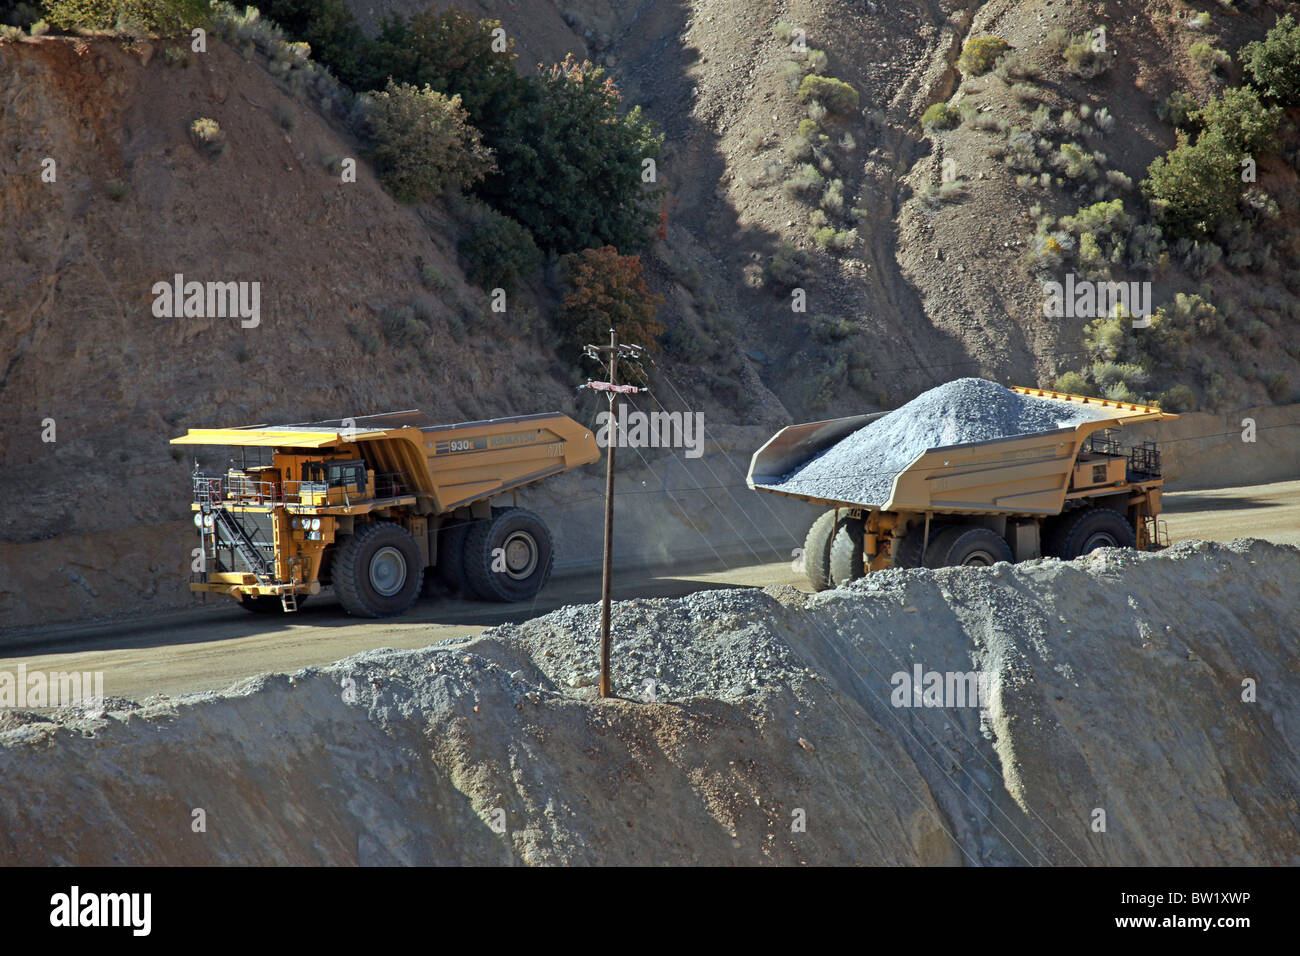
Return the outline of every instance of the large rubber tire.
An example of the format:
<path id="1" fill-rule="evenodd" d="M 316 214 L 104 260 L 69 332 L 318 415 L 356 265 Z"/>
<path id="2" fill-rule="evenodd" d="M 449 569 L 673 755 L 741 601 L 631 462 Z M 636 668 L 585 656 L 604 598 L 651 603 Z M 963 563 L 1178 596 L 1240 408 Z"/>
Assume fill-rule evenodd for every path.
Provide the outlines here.
<path id="1" fill-rule="evenodd" d="M 538 515 L 523 508 L 506 508 L 494 513 L 491 519 L 474 522 L 470 527 L 464 545 L 464 572 L 470 591 L 483 600 L 514 602 L 532 599 L 540 592 L 550 578 L 554 560 L 553 545 L 549 529 Z M 503 552 L 499 557 L 505 569 L 493 570 L 499 559 L 493 554 L 499 549 Z"/>
<path id="2" fill-rule="evenodd" d="M 1011 547 L 1001 535 L 988 527 L 956 527 L 956 533 L 945 541 L 945 549 L 941 556 L 936 553 L 936 559 L 945 567 L 978 566 L 987 567 L 1000 562 L 1012 563 L 1014 559 Z"/>
<path id="3" fill-rule="evenodd" d="M 948 566 L 947 555 L 954 541 L 971 527 L 960 524 L 949 524 L 947 525 L 932 525 L 929 542 L 926 548 L 924 566 L 933 569 Z"/>
<path id="4" fill-rule="evenodd" d="M 935 566 L 922 561 L 922 548 L 924 544 L 928 553 L 933 553 L 935 541 L 949 526 L 944 524 L 932 523 L 930 528 L 928 545 L 925 539 L 925 526 L 923 521 L 912 525 L 901 539 L 894 539 L 891 567 L 900 568 L 916 568 L 924 566 L 931 567 Z"/>
<path id="5" fill-rule="evenodd" d="M 830 579 L 834 586 L 839 587 L 849 584 L 865 575 L 863 556 L 863 541 L 864 527 L 862 519 L 845 517 L 837 525 L 832 540 L 830 556 Z"/>
<path id="6" fill-rule="evenodd" d="M 830 574 L 830 554 L 835 528 L 835 517 L 836 513 L 834 509 L 825 512 L 814 521 L 805 538 L 803 553 L 805 573 L 810 584 L 817 591 L 825 591 L 833 586 Z"/>
<path id="7" fill-rule="evenodd" d="M 458 593 L 467 593 L 469 589 L 465 574 L 464 547 L 467 535 L 474 521 L 453 519 L 439 528 L 437 534 L 437 573 L 442 582 L 452 591 Z"/>
<path id="8" fill-rule="evenodd" d="M 354 534 L 344 539 L 335 558 L 333 570 L 333 586 L 340 603 L 350 615 L 375 618 L 400 615 L 409 609 L 421 592 L 424 570 L 420 550 L 414 538 L 404 527 L 391 522 L 375 521 L 360 525 Z"/>
<path id="9" fill-rule="evenodd" d="M 1069 560 L 1086 554 L 1101 547 L 1135 548 L 1136 544 L 1134 529 L 1125 516 L 1116 511 L 1106 508 L 1085 508 L 1062 516 L 1054 523 L 1043 545 L 1043 555 Z"/>
<path id="10" fill-rule="evenodd" d="M 277 596 L 260 596 L 255 598 L 243 597 L 237 599 L 240 607 L 252 613 L 272 615 L 285 613 L 282 604 L 281 599 Z M 301 593 L 297 598 L 297 604 L 300 609 L 306 602 L 309 596 Z"/>

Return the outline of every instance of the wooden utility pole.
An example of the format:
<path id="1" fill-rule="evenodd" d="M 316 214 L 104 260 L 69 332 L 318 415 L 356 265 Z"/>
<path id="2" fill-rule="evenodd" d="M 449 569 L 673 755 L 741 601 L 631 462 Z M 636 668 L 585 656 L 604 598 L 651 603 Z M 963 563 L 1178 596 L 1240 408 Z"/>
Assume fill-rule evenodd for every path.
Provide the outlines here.
<path id="1" fill-rule="evenodd" d="M 601 667 L 599 693 L 603 699 L 612 695 L 610 618 L 611 610 L 613 528 L 613 504 L 617 419 L 621 395 L 616 391 L 619 353 L 617 331 L 611 328 L 610 333 L 608 380 L 611 386 L 609 407 L 610 413 L 610 440 L 607 455 L 605 501 L 601 628 Z"/>
<path id="2" fill-rule="evenodd" d="M 587 356 L 599 361 L 603 355 L 608 357 L 608 382 L 589 382 L 583 387 L 609 392 L 609 441 L 606 449 L 607 455 L 602 586 L 601 637 L 599 693 L 602 698 L 612 697 L 611 638 L 611 611 L 615 454 L 618 430 L 618 413 L 621 395 L 626 392 L 640 392 L 649 390 L 617 383 L 619 357 L 639 358 L 644 350 L 638 345 L 619 345 L 617 331 L 611 328 L 609 346 L 586 345 L 584 351 Z"/>

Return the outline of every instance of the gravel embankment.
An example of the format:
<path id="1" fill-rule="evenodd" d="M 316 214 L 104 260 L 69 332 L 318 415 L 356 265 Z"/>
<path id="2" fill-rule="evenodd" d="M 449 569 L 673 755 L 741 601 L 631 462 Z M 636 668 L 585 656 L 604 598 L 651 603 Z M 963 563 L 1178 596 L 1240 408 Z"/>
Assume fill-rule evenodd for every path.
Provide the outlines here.
<path id="1" fill-rule="evenodd" d="M 787 588 L 704 592 L 680 599 L 619 602 L 615 608 L 615 701 L 595 697 L 598 609 L 586 605 L 417 651 L 375 650 L 326 667 L 248 680 L 221 694 L 111 704 L 104 717 L 0 715 L 0 860 L 13 864 L 723 864 L 1300 865 L 1300 671 L 1300 549 L 1244 539 L 1226 545 L 1183 543 L 1157 555 L 1104 549 L 1078 561 L 878 572 L 848 588 L 807 596 Z M 919 667 L 923 673 L 983 674 L 991 693 L 979 706 L 896 707 L 897 678 Z"/>

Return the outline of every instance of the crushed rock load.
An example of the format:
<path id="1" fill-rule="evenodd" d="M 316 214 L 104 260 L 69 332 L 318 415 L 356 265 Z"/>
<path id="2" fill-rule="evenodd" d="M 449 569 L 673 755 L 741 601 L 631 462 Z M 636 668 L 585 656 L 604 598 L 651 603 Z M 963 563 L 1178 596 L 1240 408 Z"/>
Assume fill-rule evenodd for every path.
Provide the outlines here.
<path id="1" fill-rule="evenodd" d="M 1156 555 L 1104 549 L 1072 563 L 1048 559 L 1011 566 L 883 571 L 845 588 L 809 596 L 788 588 L 702 592 L 680 599 L 621 602 L 614 611 L 617 700 L 595 697 L 598 608 L 567 607 L 536 620 L 416 651 L 377 650 L 326 667 L 252 679 L 221 693 L 113 705 L 99 720 L 68 712 L 0 721 L 0 860 L 10 864 L 637 864 L 1300 865 L 1300 635 L 1300 549 L 1247 539 L 1224 545 L 1185 543 Z M 978 671 L 990 685 L 982 707 L 895 706 L 896 673 Z M 1255 699 L 1242 700 L 1245 680 L 1254 681 Z"/>
<path id="2" fill-rule="evenodd" d="M 767 488 L 856 503 L 869 507 L 882 507 L 891 495 L 895 478 L 929 448 L 995 440 L 1064 428 L 1107 416 L 1102 410 L 1019 394 L 996 383 L 977 378 L 961 378 L 932 389 L 851 434 Z"/>

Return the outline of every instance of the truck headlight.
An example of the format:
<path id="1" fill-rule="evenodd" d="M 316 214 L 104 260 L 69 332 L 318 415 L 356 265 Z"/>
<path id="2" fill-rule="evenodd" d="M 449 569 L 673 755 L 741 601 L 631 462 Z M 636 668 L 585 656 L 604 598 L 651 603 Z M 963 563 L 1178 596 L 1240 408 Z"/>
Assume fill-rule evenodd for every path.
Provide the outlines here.
<path id="1" fill-rule="evenodd" d="M 291 527 L 293 530 L 297 530 L 301 528 L 302 524 L 301 519 L 295 517 L 291 519 Z"/>
<path id="2" fill-rule="evenodd" d="M 197 528 L 203 528 L 203 514 L 200 512 L 196 512 L 194 516 L 194 523 Z"/>
<path id="3" fill-rule="evenodd" d="M 319 531 L 321 527 L 321 520 L 318 516 L 314 518 L 312 518 L 310 523 L 312 531 Z"/>
<path id="4" fill-rule="evenodd" d="M 215 525 L 215 518 L 213 514 L 208 514 L 203 516 L 203 526 L 210 531 Z"/>

